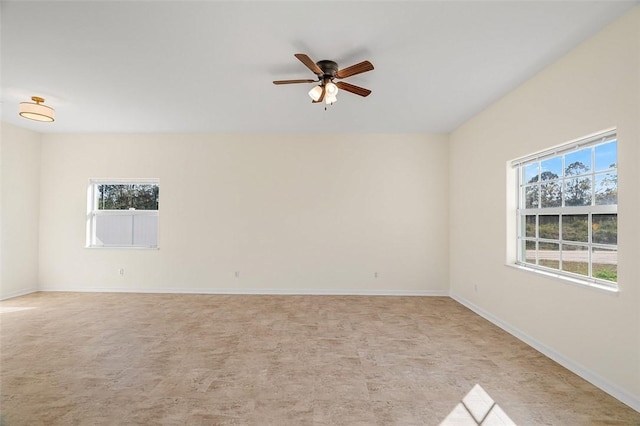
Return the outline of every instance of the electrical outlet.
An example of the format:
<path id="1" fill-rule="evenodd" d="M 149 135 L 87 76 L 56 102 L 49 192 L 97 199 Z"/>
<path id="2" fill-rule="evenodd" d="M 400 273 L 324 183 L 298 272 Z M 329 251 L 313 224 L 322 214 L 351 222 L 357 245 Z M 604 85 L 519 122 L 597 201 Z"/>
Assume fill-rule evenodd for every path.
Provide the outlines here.
<path id="1" fill-rule="evenodd" d="M 234 276 L 235 274 L 235 278 L 239 278 L 240 276 L 240 271 L 235 271 Z"/>
<path id="2" fill-rule="evenodd" d="M 124 276 L 125 271 L 124 268 L 119 268 L 118 272 L 120 276 Z"/>

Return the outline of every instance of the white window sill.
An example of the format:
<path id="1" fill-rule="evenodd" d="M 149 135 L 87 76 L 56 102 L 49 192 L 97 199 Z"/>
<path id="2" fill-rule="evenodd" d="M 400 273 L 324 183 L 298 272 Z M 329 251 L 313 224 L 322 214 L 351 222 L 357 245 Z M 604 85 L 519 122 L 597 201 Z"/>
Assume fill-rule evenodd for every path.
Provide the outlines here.
<path id="1" fill-rule="evenodd" d="M 578 278 L 575 278 L 561 274 L 539 269 L 533 268 L 518 264 L 506 263 L 505 266 L 551 278 L 558 279 L 570 284 L 579 286 L 582 288 L 588 288 L 603 291 L 609 294 L 615 295 L 619 294 L 619 288 L 616 288 L 590 281 L 582 280 Z"/>
<path id="2" fill-rule="evenodd" d="M 88 249 L 109 250 L 123 250 L 121 249 L 128 250 L 159 250 L 159 247 L 145 247 L 125 246 L 86 246 L 84 247 Z"/>

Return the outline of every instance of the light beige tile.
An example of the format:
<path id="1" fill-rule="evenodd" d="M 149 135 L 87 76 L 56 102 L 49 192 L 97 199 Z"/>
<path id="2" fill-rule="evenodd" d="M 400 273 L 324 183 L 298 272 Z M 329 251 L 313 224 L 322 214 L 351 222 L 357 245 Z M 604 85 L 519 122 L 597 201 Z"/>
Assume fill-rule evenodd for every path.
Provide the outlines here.
<path id="1" fill-rule="evenodd" d="M 103 425 L 139 424 L 366 425 L 437 425 L 446 418 L 476 384 L 481 386 L 511 420 L 520 425 L 640 425 L 639 414 L 447 297 L 266 296 L 85 293 L 37 293 L 0 302 L 0 370 L 0 402 L 3 424 L 54 425 L 82 424 Z M 502 412 L 497 412 L 490 420 L 500 421 Z"/>

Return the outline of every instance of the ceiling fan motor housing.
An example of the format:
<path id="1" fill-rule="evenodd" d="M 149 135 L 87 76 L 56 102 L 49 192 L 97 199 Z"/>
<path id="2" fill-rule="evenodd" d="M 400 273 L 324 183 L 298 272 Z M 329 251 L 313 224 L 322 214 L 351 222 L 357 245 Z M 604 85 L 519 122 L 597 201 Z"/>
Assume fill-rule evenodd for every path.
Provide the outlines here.
<path id="1" fill-rule="evenodd" d="M 321 60 L 315 64 L 321 69 L 323 73 L 322 77 L 327 78 L 334 79 L 338 70 L 338 65 L 336 62 L 329 60 Z"/>

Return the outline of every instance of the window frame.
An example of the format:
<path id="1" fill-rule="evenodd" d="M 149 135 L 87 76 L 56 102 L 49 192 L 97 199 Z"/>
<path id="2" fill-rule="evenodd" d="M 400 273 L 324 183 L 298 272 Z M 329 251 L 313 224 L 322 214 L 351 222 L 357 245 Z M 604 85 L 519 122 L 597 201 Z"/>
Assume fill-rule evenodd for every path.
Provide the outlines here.
<path id="1" fill-rule="evenodd" d="M 154 250 L 159 249 L 159 202 L 157 210 L 120 210 L 98 209 L 98 186 L 103 185 L 155 185 L 160 186 L 160 180 L 156 178 L 114 179 L 110 179 L 102 178 L 98 179 L 92 178 L 89 182 L 87 193 L 86 247 L 93 249 L 131 249 Z M 154 216 L 158 218 L 156 230 L 156 245 L 102 245 L 96 244 L 96 217 L 101 216 L 119 216 L 122 215 L 145 216 Z"/>
<path id="2" fill-rule="evenodd" d="M 593 243 L 593 215 L 613 214 L 618 216 L 618 203 L 596 205 L 596 176 L 618 172 L 618 152 L 616 147 L 616 166 L 596 171 L 595 154 L 595 147 L 613 142 L 618 144 L 617 129 L 613 128 L 605 131 L 512 161 L 511 166 L 515 173 L 515 185 L 516 195 L 515 200 L 516 230 L 515 235 L 516 251 L 515 265 L 555 275 L 585 285 L 603 287 L 609 290 L 618 290 L 619 282 L 593 277 L 593 249 L 614 250 L 618 254 L 618 244 Z M 536 206 L 526 207 L 526 188 L 533 185 L 525 180 L 525 166 L 556 158 L 562 158 L 562 175 L 549 180 L 543 180 L 541 176 L 544 170 L 538 169 L 538 179 L 535 184 L 538 188 L 537 194 L 538 198 Z M 591 181 L 591 200 L 589 205 L 577 206 L 565 206 L 564 181 L 589 176 Z M 563 270 L 563 249 L 565 245 L 583 247 L 587 252 L 588 276 Z M 562 232 L 563 216 L 573 216 L 576 215 L 587 215 L 587 241 L 573 241 L 565 239 Z M 586 148 L 591 148 L 591 166 L 588 172 L 568 177 L 566 173 L 566 155 Z M 547 182 L 558 182 L 561 186 L 561 202 L 559 207 L 542 207 L 541 187 Z M 540 243 L 558 244 L 558 268 L 540 265 Z M 540 216 L 556 216 L 558 220 L 558 238 L 540 238 Z M 535 263 L 526 262 L 526 241 L 535 242 Z M 535 236 L 527 236 L 526 220 L 528 216 L 535 216 Z"/>

